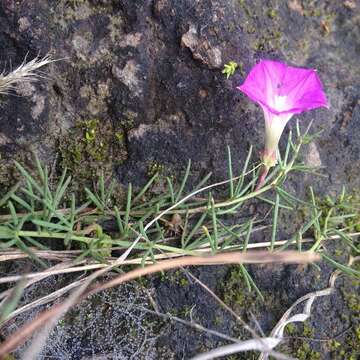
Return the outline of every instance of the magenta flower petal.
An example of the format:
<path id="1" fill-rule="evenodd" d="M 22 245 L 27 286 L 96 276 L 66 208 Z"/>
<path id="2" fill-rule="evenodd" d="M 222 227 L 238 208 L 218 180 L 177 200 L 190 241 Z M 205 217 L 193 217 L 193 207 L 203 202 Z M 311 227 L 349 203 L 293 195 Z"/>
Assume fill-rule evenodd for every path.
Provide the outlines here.
<path id="1" fill-rule="evenodd" d="M 321 107 L 328 107 L 326 96 L 322 89 L 321 83 L 315 70 L 302 68 L 291 67 L 281 62 L 266 60 L 262 60 L 256 65 L 252 69 L 245 81 L 238 89 L 245 93 L 251 99 L 267 109 L 272 113 L 277 115 L 284 114 L 294 114 Z"/>
<path id="2" fill-rule="evenodd" d="M 322 89 L 321 83 L 315 70 L 309 69 L 292 67 L 280 62 L 268 60 L 262 60 L 252 68 L 245 81 L 238 89 L 245 93 L 248 97 L 261 106 L 264 112 L 265 122 L 265 146 L 262 155 L 262 161 L 264 165 L 264 170 L 260 178 L 259 187 L 263 182 L 269 168 L 275 165 L 277 161 L 276 156 L 279 141 L 283 131 L 287 123 L 291 118 L 295 114 L 320 107 L 328 107 L 326 96 Z"/>

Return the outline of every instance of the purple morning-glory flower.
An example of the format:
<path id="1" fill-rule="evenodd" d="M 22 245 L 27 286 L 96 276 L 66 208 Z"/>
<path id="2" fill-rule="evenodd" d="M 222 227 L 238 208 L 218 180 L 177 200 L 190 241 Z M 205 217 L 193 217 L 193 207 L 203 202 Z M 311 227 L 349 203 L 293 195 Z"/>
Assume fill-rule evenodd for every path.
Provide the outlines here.
<path id="1" fill-rule="evenodd" d="M 269 169 L 276 164 L 276 153 L 280 137 L 287 123 L 293 115 L 306 111 L 320 107 L 328 107 L 326 96 L 322 89 L 320 80 L 315 70 L 302 68 L 292 67 L 281 62 L 268 60 L 261 60 L 258 64 L 254 66 L 248 75 L 245 82 L 237 88 L 244 93 L 252 100 L 260 105 L 264 111 L 265 121 L 265 148 L 262 155 L 262 160 L 266 171 L 262 173 L 259 185 L 263 182 Z"/>

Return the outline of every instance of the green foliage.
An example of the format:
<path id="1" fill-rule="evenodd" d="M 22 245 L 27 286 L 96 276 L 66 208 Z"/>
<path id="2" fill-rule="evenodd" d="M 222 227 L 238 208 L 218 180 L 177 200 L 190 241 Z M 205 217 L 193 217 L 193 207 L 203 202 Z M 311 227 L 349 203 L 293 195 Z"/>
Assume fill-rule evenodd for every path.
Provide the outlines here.
<path id="1" fill-rule="evenodd" d="M 308 343 L 304 342 L 297 350 L 296 353 L 296 357 L 300 360 L 320 360 L 321 358 L 321 354 L 311 349 L 310 345 Z"/>
<path id="2" fill-rule="evenodd" d="M 356 232 L 360 231 L 360 197 L 356 194 L 348 194 L 344 186 L 340 195 L 332 197 L 328 195 L 325 199 L 319 199 L 318 206 L 322 214 L 319 220 L 321 226 L 328 225 L 338 229 L 345 228 L 350 232 Z"/>
<path id="3" fill-rule="evenodd" d="M 267 14 L 271 19 L 275 19 L 278 15 L 277 11 L 275 9 L 271 8 L 270 8 L 267 13 Z"/>
<path id="4" fill-rule="evenodd" d="M 0 326 L 7 318 L 10 313 L 14 310 L 15 310 L 22 295 L 23 291 L 24 283 L 21 281 L 16 284 L 16 285 L 13 289 L 9 297 L 5 299 L 6 300 L 1 303 L 0 304 Z"/>
<path id="5" fill-rule="evenodd" d="M 246 284 L 243 268 L 239 266 L 237 267 L 233 267 L 228 277 L 225 282 L 226 284 L 222 290 L 225 303 L 232 307 L 234 309 L 238 311 L 245 312 L 251 307 L 253 310 L 253 305 L 256 301 L 256 297 L 254 293 L 251 292 L 251 288 L 247 287 Z"/>
<path id="6" fill-rule="evenodd" d="M 147 175 L 150 177 L 154 176 L 156 174 L 162 174 L 165 170 L 165 165 L 161 164 L 162 163 L 154 162 L 154 161 L 148 164 Z"/>
<path id="7" fill-rule="evenodd" d="M 234 74 L 239 65 L 235 62 L 233 61 L 231 61 L 224 65 L 224 70 L 223 68 L 222 72 L 226 77 L 227 79 Z"/>
<path id="8" fill-rule="evenodd" d="M 153 194 L 152 189 L 159 179 L 160 174 L 156 171 L 142 189 L 134 190 L 130 183 L 123 203 L 116 200 L 116 183 L 107 181 L 103 170 L 98 171 L 98 177 L 93 187 L 84 187 L 87 201 L 79 203 L 71 190 L 72 177 L 66 169 L 57 180 L 50 180 L 49 170 L 35 158 L 35 170 L 31 172 L 19 163 L 15 163 L 21 179 L 0 201 L 7 208 L 7 212 L 0 216 L 0 247 L 5 250 L 18 249 L 24 252 L 35 262 L 44 267 L 50 266 L 41 257 L 39 250 L 55 250 L 74 249 L 80 251 L 74 260 L 106 263 L 116 251 L 128 249 L 141 234 L 141 239 L 135 246 L 128 259 L 139 265 L 155 262 L 165 255 L 199 255 L 199 250 L 214 253 L 236 250 L 246 251 L 252 247 L 252 233 L 264 229 L 265 219 L 248 215 L 249 204 L 255 200 L 267 205 L 272 214 L 271 235 L 267 245 L 270 251 L 296 246 L 299 251 L 303 251 L 302 240 L 308 233 L 314 234 L 314 242 L 310 245 L 313 251 L 320 252 L 324 259 L 336 268 L 355 278 L 360 277 L 359 269 L 350 266 L 327 251 L 326 243 L 334 235 L 350 249 L 345 254 L 359 252 L 359 245 L 349 231 L 357 230 L 359 215 L 356 198 L 346 194 L 345 190 L 336 198 L 318 199 L 311 188 L 309 201 L 299 199 L 285 190 L 283 184 L 289 173 L 295 170 L 302 172 L 313 171 L 297 160 L 302 143 L 309 141 L 308 128 L 303 135 L 297 126 L 297 142 L 290 133 L 284 156 L 272 171 L 261 189 L 255 190 L 258 174 L 259 164 L 251 167 L 252 151 L 251 147 L 240 172 L 235 167 L 228 147 L 228 180 L 221 183 L 225 188 L 222 196 L 210 190 L 220 184 L 206 185 L 212 174 L 207 175 L 194 186 L 194 191 L 189 194 L 188 190 L 191 174 L 191 161 L 187 166 L 183 178 L 177 182 L 171 177 L 166 178 L 166 188 L 159 194 Z M 223 288 L 225 302 L 239 312 L 251 310 L 253 314 L 270 302 L 275 303 L 269 292 L 263 295 L 245 265 L 241 265 L 232 268 L 230 276 Z M 282 212 L 295 210 L 300 207 L 303 211 L 304 222 L 291 239 L 279 247 L 277 233 Z M 81 147 L 94 146 L 102 136 L 102 131 L 97 121 L 93 120 L 80 123 L 76 130 L 81 136 Z M 303 359 L 318 358 L 319 354 L 306 344 L 300 344 L 295 348 L 297 357 Z M 358 300 L 353 294 L 343 294 L 351 311 L 358 312 Z M 3 313 L 8 314 L 16 304 L 21 292 L 17 292 Z M 165 214 L 155 222 L 154 226 L 145 231 L 148 221 L 166 210 Z M 352 354 L 332 343 L 331 347 L 336 354 Z M 178 286 L 188 286 L 188 280 L 183 277 L 175 277 Z M 313 337 L 313 330 L 305 325 L 302 336 Z M 360 328 L 355 320 L 353 336 L 359 336 Z M 289 325 L 286 333 L 294 334 L 295 330 Z M 242 217 L 232 221 L 232 215 L 238 215 L 241 211 Z M 113 223 L 111 230 L 104 224 Z M 185 308 L 184 315 L 190 312 Z"/>
<path id="9" fill-rule="evenodd" d="M 0 202 L 7 205 L 8 213 L 0 217 L 1 249 L 18 248 L 25 252 L 35 261 L 43 266 L 47 266 L 43 259 L 38 257 L 36 250 L 53 249 L 82 249 L 78 259 L 93 259 L 103 263 L 112 253 L 113 249 L 128 249 L 140 234 L 143 238 L 135 245 L 133 258 L 141 264 L 152 262 L 164 254 L 197 255 L 199 250 L 215 253 L 233 250 L 247 251 L 251 246 L 252 232 L 261 230 L 265 220 L 247 213 L 249 202 L 256 199 L 267 204 L 273 213 L 272 234 L 269 243 L 270 252 L 278 247 L 276 235 L 281 212 L 295 210 L 299 204 L 308 210 L 309 217 L 297 232 L 281 249 L 300 243 L 304 234 L 313 230 L 315 236 L 314 251 L 320 251 L 324 259 L 337 268 L 352 276 L 360 276 L 358 271 L 332 258 L 323 246 L 328 236 L 335 234 L 347 244 L 355 253 L 359 247 L 347 232 L 350 228 L 334 227 L 334 219 L 330 216 L 322 217 L 322 206 L 318 206 L 313 192 L 310 202 L 303 201 L 285 191 L 282 185 L 289 172 L 296 170 L 304 172 L 312 170 L 297 160 L 302 143 L 308 140 L 308 128 L 303 135 L 297 126 L 297 140 L 294 144 L 291 133 L 284 157 L 273 170 L 260 190 L 254 190 L 257 180 L 259 164 L 249 169 L 252 153 L 250 149 L 244 165 L 237 175 L 232 163 L 230 149 L 228 149 L 228 180 L 222 183 L 227 186 L 226 196 L 216 196 L 209 190 L 217 184 L 204 187 L 212 175 L 206 175 L 198 184 L 190 195 L 187 191 L 191 170 L 191 161 L 187 165 L 183 179 L 178 182 L 166 177 L 166 187 L 162 193 L 154 195 L 151 190 L 160 176 L 156 172 L 144 187 L 137 191 L 129 184 L 125 203 L 118 203 L 116 195 L 116 183 L 107 181 L 103 169 L 97 169 L 98 178 L 93 187 L 83 187 L 87 200 L 79 205 L 72 191 L 72 178 L 66 169 L 57 181 L 49 179 L 49 170 L 36 159 L 36 176 L 16 162 L 16 166 L 22 178 L 21 183 L 10 190 Z M 90 152 L 101 142 L 103 127 L 95 120 L 80 122 L 76 129 L 81 135 L 80 145 L 87 156 L 92 157 Z M 261 293 L 244 265 L 239 266 L 241 278 L 249 292 L 253 290 L 262 299 Z M 145 231 L 148 222 L 163 211 L 167 212 L 154 223 L 153 227 Z M 241 221 L 228 221 L 240 211 L 246 214 Z M 105 231 L 104 222 L 113 222 L 117 227 Z M 346 225 L 349 217 L 341 213 Z M 82 159 L 77 166 L 85 166 Z M 341 200 L 341 209 L 347 209 Z M 201 197 L 194 196 L 199 192 L 203 193 Z M 328 212 L 339 217 L 336 211 Z"/>

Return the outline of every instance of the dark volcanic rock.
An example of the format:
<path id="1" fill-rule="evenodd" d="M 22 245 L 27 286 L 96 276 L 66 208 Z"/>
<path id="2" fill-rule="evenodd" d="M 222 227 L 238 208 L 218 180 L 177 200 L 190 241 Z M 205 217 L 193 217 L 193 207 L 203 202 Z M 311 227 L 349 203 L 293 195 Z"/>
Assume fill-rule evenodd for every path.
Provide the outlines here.
<path id="1" fill-rule="evenodd" d="M 239 169 L 251 144 L 260 152 L 264 129 L 262 112 L 235 88 L 259 58 L 280 59 L 298 66 L 307 66 L 317 68 L 331 105 L 330 110 L 320 109 L 299 116 L 302 128 L 314 119 L 314 131 L 323 130 L 320 138 L 303 149 L 304 162 L 324 168 L 325 178 L 292 177 L 286 186 L 297 194 L 304 194 L 311 183 L 321 195 L 339 190 L 343 184 L 354 190 L 359 189 L 360 113 L 360 5 L 355 1 L 243 0 L 51 0 L 25 1 L 3 0 L 0 5 L 0 43 L 2 64 L 11 62 L 15 66 L 21 63 L 28 52 L 28 58 L 49 52 L 59 60 L 48 67 L 49 78 L 16 89 L 20 96 L 0 97 L 0 150 L 4 167 L 11 158 L 25 158 L 32 149 L 50 163 L 60 155 L 59 166 L 66 164 L 83 181 L 85 174 L 77 172 L 79 168 L 105 169 L 125 184 L 130 181 L 139 186 L 146 181 L 150 164 L 163 165 L 169 173 L 179 174 L 191 158 L 195 177 L 213 171 L 216 178 L 224 179 L 226 171 L 226 145 L 231 146 L 235 167 Z M 284 310 L 299 296 L 317 287 L 313 283 L 314 269 L 300 273 L 286 267 L 266 271 L 253 267 L 251 271 L 259 285 L 270 295 L 276 312 L 272 315 L 263 314 L 260 322 L 268 332 Z M 208 295 L 193 286 L 178 288 L 176 284 L 158 284 L 157 300 L 164 311 L 189 307 L 198 302 L 198 314 L 206 326 L 213 327 L 217 317 L 228 317 L 219 309 L 207 317 L 205 307 L 215 308 Z M 188 356 L 202 350 L 203 338 L 195 339 L 188 329 L 179 325 L 160 340 L 165 347 L 172 347 L 177 357 Z M 98 132 L 109 143 L 98 158 L 86 149 L 76 147 L 82 132 L 90 123 L 107 130 Z M 224 279 L 223 270 L 210 277 L 212 269 L 200 270 L 199 275 L 212 282 L 214 290 Z M 221 72 L 222 66 L 230 60 L 239 63 L 239 70 L 228 81 Z M 232 330 L 233 324 L 229 318 L 229 326 L 220 326 L 218 331 Z M 0 182 L 6 185 L 10 177 L 1 174 Z M 204 347 L 213 347 L 215 343 L 212 337 Z M 338 312 L 342 305 L 341 300 L 335 299 Z M 327 279 L 321 278 L 320 286 L 326 286 Z M 328 337 L 335 336 L 339 326 L 331 332 Z M 325 268 L 323 277 L 328 277 L 330 269 Z M 67 150 L 81 153 L 78 158 Z"/>
<path id="2" fill-rule="evenodd" d="M 16 145 L 24 149 L 32 149 L 49 158 L 56 153 L 57 140 L 79 122 L 95 118 L 127 133 L 124 139 L 129 159 L 116 169 L 119 179 L 125 183 L 131 180 L 139 184 L 145 182 L 148 165 L 153 162 L 161 163 L 175 173 L 184 167 L 188 159 L 192 158 L 195 174 L 214 170 L 218 177 L 223 177 L 225 166 L 225 145 L 231 145 L 236 164 L 243 160 L 250 144 L 260 145 L 262 139 L 263 125 L 262 113 L 235 89 L 252 65 L 260 58 L 277 58 L 301 66 L 317 67 L 331 104 L 330 110 L 317 110 L 300 116 L 304 125 L 313 118 L 316 129 L 324 129 L 322 136 L 308 151 L 308 162 L 329 167 L 327 186 L 336 191 L 345 179 L 349 185 L 357 186 L 359 182 L 353 162 L 342 161 L 350 156 L 356 157 L 356 151 L 346 138 L 352 134 L 351 124 L 359 93 L 358 40 L 358 7 L 353 9 L 333 2 L 303 6 L 297 1 L 282 2 L 242 1 L 209 0 L 200 2 L 167 0 L 146 1 L 63 1 L 16 2 L 4 1 L 0 9 L 2 20 L 2 59 L 18 65 L 28 51 L 30 56 L 50 51 L 55 58 L 66 59 L 49 66 L 50 79 L 17 91 L 21 95 L 29 95 L 22 99 L 14 96 L 3 98 L 1 121 L 3 156 Z M 219 69 L 230 60 L 238 61 L 241 70 L 227 81 Z"/>

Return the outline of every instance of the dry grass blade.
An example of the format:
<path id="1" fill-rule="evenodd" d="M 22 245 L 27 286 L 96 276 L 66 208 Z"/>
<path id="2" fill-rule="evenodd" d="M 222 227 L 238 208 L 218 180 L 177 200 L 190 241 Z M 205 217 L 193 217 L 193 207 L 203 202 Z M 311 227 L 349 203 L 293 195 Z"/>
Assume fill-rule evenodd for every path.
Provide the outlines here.
<path id="1" fill-rule="evenodd" d="M 289 357 L 273 351 L 274 348 L 282 342 L 286 325 L 296 322 L 304 322 L 311 316 L 311 308 L 313 303 L 317 297 L 326 296 L 330 295 L 333 291 L 333 286 L 338 274 L 336 270 L 330 280 L 331 287 L 322 290 L 309 293 L 299 299 L 287 310 L 271 332 L 270 336 L 266 338 L 259 338 L 251 332 L 254 337 L 255 338 L 238 344 L 233 344 L 220 347 L 209 352 L 195 356 L 192 360 L 208 360 L 228 355 L 246 351 L 262 351 L 258 360 L 267 360 L 269 355 L 279 359 L 290 359 Z M 303 312 L 290 317 L 291 313 L 296 307 L 306 301 Z"/>
<path id="2" fill-rule="evenodd" d="M 86 271 L 105 268 L 110 266 L 114 267 L 119 265 L 117 260 L 109 260 L 109 263 L 104 264 L 102 263 L 93 263 L 81 266 L 71 266 L 58 269 L 49 270 L 40 272 L 21 275 L 17 275 L 0 278 L 0 284 L 19 281 L 21 279 L 29 279 L 36 278 L 40 276 L 47 276 Z M 291 263 L 300 263 L 310 255 L 308 262 L 316 261 L 319 259 L 316 254 L 308 255 L 311 253 L 306 253 L 305 257 L 299 253 L 290 251 L 285 253 L 288 254 L 289 258 L 281 258 L 285 252 L 280 252 L 272 254 L 263 251 L 264 258 L 262 260 L 254 258 L 249 257 L 243 260 L 244 262 L 255 263 L 275 262 L 275 257 L 278 256 L 279 258 L 278 262 Z M 142 258 L 138 258 L 136 259 L 124 260 L 121 265 L 133 265 L 145 263 L 146 264 L 153 264 L 152 258 L 144 262 Z M 173 258 L 178 257 L 182 259 L 185 255 L 173 253 L 165 253 L 153 256 L 157 260 L 161 260 L 165 258 Z M 206 254 L 212 251 L 208 248 L 196 250 L 199 255 L 202 253 Z M 271 243 L 267 243 L 261 247 L 267 246 Z M 296 256 L 300 254 L 300 258 Z M 250 245 L 248 248 L 252 248 Z M 253 253 L 250 253 L 252 257 Z M 226 256 L 230 254 L 229 252 Z M 230 253 L 234 254 L 235 252 Z"/>
<path id="3" fill-rule="evenodd" d="M 254 329 L 253 329 L 236 313 L 215 294 L 207 285 L 202 282 L 190 272 L 186 271 L 187 274 L 206 291 L 226 310 L 235 317 L 244 328 L 246 330 L 253 336 L 253 340 L 257 340 L 256 344 L 255 342 L 249 344 L 253 346 L 255 351 L 257 346 L 262 349 L 268 349 L 269 342 L 269 338 L 264 338 L 259 336 Z M 284 359 L 292 359 L 288 357 L 278 353 L 272 350 L 269 350 L 269 353 L 275 357 L 273 358 Z M 244 347 L 250 345 L 243 342 L 237 341 L 238 345 L 243 349 Z M 232 350 L 230 349 L 224 349 L 225 352 Z M 240 350 L 238 348 L 237 352 L 242 351 L 246 350 Z M 215 356 L 212 352 L 210 356 Z M 207 354 L 201 354 L 201 356 L 205 355 Z"/>
<path id="4" fill-rule="evenodd" d="M 280 339 L 268 337 L 270 338 L 252 339 L 244 341 L 239 343 L 222 346 L 215 349 L 206 353 L 195 356 L 190 360 L 210 360 L 241 352 L 252 351 L 266 351 L 270 353 L 274 358 L 284 360 L 294 360 L 294 358 L 275 352 L 271 351 L 271 349 L 278 345 L 280 341 Z"/>
<path id="5" fill-rule="evenodd" d="M 107 272 L 112 266 L 98 271 L 89 277 L 65 302 L 54 306 L 50 309 L 41 313 L 33 320 L 20 329 L 4 342 L 0 346 L 0 358 L 12 351 L 18 346 L 26 341 L 27 338 L 46 324 L 46 328 L 33 343 L 27 355 L 29 359 L 34 358 L 41 349 L 44 342 L 48 334 L 55 325 L 57 321 L 69 308 L 88 296 L 104 290 L 143 276 L 184 266 L 209 265 L 248 263 L 307 263 L 319 260 L 319 256 L 313 253 L 300 253 L 293 251 L 270 253 L 266 251 L 260 251 L 252 252 L 250 251 L 246 253 L 238 252 L 220 254 L 212 256 L 206 256 L 200 257 L 190 256 L 177 259 L 164 260 L 156 264 L 141 268 L 135 269 L 125 274 L 120 275 L 110 281 L 97 285 L 86 291 L 86 289 L 93 280 L 99 276 Z"/>
<path id="6" fill-rule="evenodd" d="M 38 250 L 33 248 L 29 248 L 35 255 L 41 258 L 50 260 L 61 261 L 68 261 L 72 259 L 74 257 L 60 251 L 56 251 Z M 22 252 L 24 251 L 14 250 L 8 250 L 1 252 L 0 253 L 0 262 L 17 260 L 27 258 L 29 258 L 29 254 Z"/>
<path id="7" fill-rule="evenodd" d="M 99 276 L 107 271 L 107 269 L 103 269 L 85 278 L 83 282 L 79 288 L 70 295 L 68 299 L 61 303 L 60 305 L 50 318 L 47 318 L 42 324 L 42 330 L 38 333 L 25 353 L 25 358 L 28 360 L 33 360 L 37 359 L 50 333 L 56 325 L 62 316 L 74 305 L 79 302 L 86 290 L 89 286 L 93 280 L 94 280 Z M 0 348 L 0 357 L 3 356 L 1 350 L 1 345 Z M 53 309 L 51 307 L 50 311 Z M 41 313 L 40 315 L 40 316 L 44 313 Z"/>
<path id="8" fill-rule="evenodd" d="M 0 278 L 0 283 L 6 283 L 19 281 L 21 279 L 36 279 L 40 277 L 45 277 L 62 274 L 87 271 L 105 268 L 109 266 L 109 264 L 90 264 L 82 266 L 74 266 L 74 264 L 70 264 L 61 268 L 55 269 L 50 269 L 46 271 L 34 273 L 27 274 L 22 276 L 21 275 L 17 275 Z"/>
<path id="9" fill-rule="evenodd" d="M 332 274 L 329 280 L 329 287 L 322 290 L 309 293 L 298 299 L 283 315 L 271 332 L 270 336 L 277 338 L 281 340 L 283 339 L 284 330 L 287 324 L 297 322 L 304 322 L 310 317 L 311 313 L 311 308 L 314 301 L 317 297 L 326 296 L 330 295 L 334 290 L 335 282 L 337 278 L 341 273 L 337 270 L 332 273 Z M 303 313 L 294 315 L 295 316 L 290 317 L 291 313 L 297 306 L 306 301 Z M 262 353 L 258 360 L 264 360 L 268 359 L 268 354 Z M 351 257 L 348 264 L 350 267 L 353 263 L 355 258 Z"/>
<path id="10" fill-rule="evenodd" d="M 6 321 L 2 326 L 6 325 L 7 322 L 20 314 L 30 310 L 37 306 L 46 304 L 57 299 L 65 294 L 83 283 L 85 279 L 82 279 L 60 289 L 50 294 L 30 303 L 25 305 L 13 312 L 9 315 Z M 70 262 L 69 268 L 65 268 L 67 264 L 59 264 L 49 271 L 45 272 L 30 274 L 17 278 L 17 277 L 7 279 L 10 280 L 16 281 L 19 279 L 29 278 L 29 275 L 36 276 L 34 275 L 38 276 L 25 286 L 28 286 L 49 276 L 71 272 L 78 270 L 78 271 L 85 270 L 91 270 L 93 266 L 98 267 L 94 264 L 89 266 L 84 266 L 72 267 L 72 264 Z M 159 254 L 158 259 L 168 258 L 170 255 L 179 256 L 176 254 L 163 254 Z M 132 260 L 128 260 L 129 264 L 140 264 L 141 259 L 134 259 Z M 96 264 L 100 267 L 104 267 L 109 265 L 103 264 Z M 194 277 L 193 277 L 196 282 L 200 281 Z M 205 288 L 206 292 L 210 289 Z M 243 327 L 247 324 L 242 323 Z M 189 274 L 190 276 L 193 274 Z M 202 286 L 203 284 L 199 284 Z M 211 294 L 212 296 L 215 294 Z"/>
<path id="11" fill-rule="evenodd" d="M 39 275 L 38 276 L 31 278 L 26 278 L 26 276 L 20 276 L 14 281 L 19 281 L 23 279 L 28 280 L 24 288 L 26 288 L 31 285 L 46 278 L 47 277 L 54 274 L 52 272 L 60 271 L 65 268 L 72 267 L 74 263 L 68 263 L 64 262 L 66 263 L 61 263 L 49 268 L 49 272 L 45 274 L 41 273 L 36 273 Z M 7 297 L 8 296 L 12 289 L 8 289 L 0 293 L 0 301 Z"/>
<path id="12" fill-rule="evenodd" d="M 38 72 L 40 68 L 54 61 L 51 59 L 50 55 L 46 55 L 45 57 L 41 58 L 37 57 L 26 63 L 26 57 L 22 64 L 18 66 L 15 70 L 13 70 L 7 74 L 4 73 L 0 74 L 0 94 L 8 94 L 12 89 L 13 91 L 16 85 L 22 82 L 28 82 L 35 81 L 39 78 L 44 76 Z"/>
<path id="13" fill-rule="evenodd" d="M 297 300 L 284 314 L 272 331 L 270 335 L 271 337 L 276 339 L 280 342 L 282 341 L 286 325 L 296 322 L 304 322 L 310 317 L 311 313 L 311 308 L 314 301 L 317 297 L 326 296 L 331 294 L 333 290 L 332 288 L 326 288 L 326 289 L 309 293 Z M 291 313 L 297 306 L 306 301 L 303 313 L 297 314 L 290 317 Z M 264 352 L 260 355 L 259 360 L 263 360 L 268 359 L 268 352 Z"/>
<path id="14" fill-rule="evenodd" d="M 284 263 L 292 264 L 297 263 L 310 263 L 320 260 L 320 256 L 311 252 L 300 253 L 295 251 L 288 251 L 273 253 L 266 251 L 251 251 L 247 252 L 238 252 L 224 253 L 211 256 L 186 256 L 181 258 L 165 260 L 143 268 L 138 268 L 96 287 L 89 293 L 93 293 L 119 285 L 124 282 L 128 281 L 147 275 L 176 268 L 188 266 L 216 265 L 229 264 L 243 264 Z"/>
<path id="15" fill-rule="evenodd" d="M 47 304 L 48 303 L 56 300 L 60 297 L 65 295 L 67 293 L 73 289 L 76 288 L 81 285 L 86 281 L 86 278 L 77 281 L 75 281 L 64 287 L 51 293 L 48 295 L 40 298 L 19 308 L 12 312 L 0 326 L 0 328 L 6 326 L 8 322 L 17 316 L 38 306 Z"/>
<path id="16" fill-rule="evenodd" d="M 60 304 L 54 305 L 50 310 L 43 312 L 33 320 L 16 332 L 4 342 L 0 344 L 0 360 L 6 359 L 7 354 L 8 354 L 14 350 L 20 345 L 23 344 L 26 339 L 32 336 L 34 332 L 40 328 L 55 315 L 59 313 L 64 307 L 64 303 Z"/>
<path id="17" fill-rule="evenodd" d="M 96 272 L 92 276 L 88 277 L 89 281 L 82 285 L 69 300 L 62 304 L 63 306 L 58 308 L 58 309 L 49 325 L 34 341 L 28 354 L 31 358 L 37 355 L 41 349 L 47 336 L 55 325 L 57 319 L 59 319 L 71 306 L 77 302 L 80 297 L 81 292 L 82 294 L 82 298 L 90 294 L 89 292 L 85 293 L 86 288 L 88 284 L 99 276 L 109 271 L 114 267 L 122 265 L 136 245 L 143 237 L 140 233 L 139 236 L 135 239 L 130 247 L 112 264 Z M 148 229 L 165 215 L 188 199 L 205 190 L 225 184 L 235 179 L 232 179 L 213 184 L 197 190 L 186 196 L 175 204 L 163 211 L 146 225 L 143 230 L 145 234 Z M 0 356 L 2 356 L 2 349 L 7 347 L 7 341 L 2 347 L 0 344 Z M 131 280 L 131 278 L 123 281 L 123 282 Z M 194 209 L 197 211 L 202 208 Z M 98 289 L 99 292 L 102 289 Z M 311 261 L 316 261 L 315 259 Z M 176 259 L 175 261 L 180 259 Z"/>

